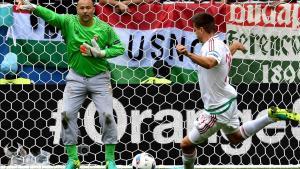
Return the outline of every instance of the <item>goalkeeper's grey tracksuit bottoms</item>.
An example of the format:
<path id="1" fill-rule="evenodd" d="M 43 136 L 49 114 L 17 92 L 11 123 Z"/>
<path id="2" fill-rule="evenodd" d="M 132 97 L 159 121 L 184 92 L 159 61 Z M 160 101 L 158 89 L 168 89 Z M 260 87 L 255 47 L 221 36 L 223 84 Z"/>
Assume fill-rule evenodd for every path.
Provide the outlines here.
<path id="1" fill-rule="evenodd" d="M 90 78 L 84 77 L 76 73 L 74 70 L 70 69 L 70 70 L 66 78 L 66 84 L 63 95 L 63 108 L 62 117 L 63 121 L 62 130 L 62 140 L 65 145 L 77 144 L 78 130 L 77 118 L 79 109 L 85 100 L 88 94 L 89 93 L 93 102 L 95 103 L 96 109 L 99 114 L 99 118 L 100 124 L 102 128 L 102 142 L 105 144 L 117 144 L 117 126 L 113 114 L 113 103 L 112 90 L 110 80 L 110 72 L 106 72 L 95 76 Z"/>

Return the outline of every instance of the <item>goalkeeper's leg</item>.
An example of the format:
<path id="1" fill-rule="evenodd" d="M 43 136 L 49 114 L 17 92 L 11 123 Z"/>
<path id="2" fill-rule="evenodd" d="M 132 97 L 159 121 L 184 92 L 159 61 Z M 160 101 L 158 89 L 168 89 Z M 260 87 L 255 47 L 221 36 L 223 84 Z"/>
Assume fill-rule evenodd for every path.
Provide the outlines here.
<path id="1" fill-rule="evenodd" d="M 82 76 L 81 78 L 71 70 L 66 78 L 67 82 L 64 92 L 63 97 L 63 106 L 64 110 L 62 113 L 62 139 L 65 146 L 66 144 L 66 148 L 68 156 L 68 161 L 66 166 L 65 169 L 75 169 L 80 167 L 80 162 L 78 158 L 77 147 L 76 148 L 77 140 L 78 127 L 77 120 L 77 115 L 80 108 L 86 97 L 86 93 L 87 93 L 86 87 L 83 82 L 81 84 Z"/>
<path id="2" fill-rule="evenodd" d="M 103 73 L 94 77 L 89 81 L 90 83 L 90 88 L 92 99 L 95 104 L 97 111 L 99 114 L 99 119 L 103 130 L 102 141 L 105 145 L 105 153 L 106 169 L 116 169 L 115 156 L 114 157 L 115 150 L 115 146 L 117 143 L 117 127 L 113 114 L 113 100 L 110 82 L 110 77 L 109 73 Z"/>

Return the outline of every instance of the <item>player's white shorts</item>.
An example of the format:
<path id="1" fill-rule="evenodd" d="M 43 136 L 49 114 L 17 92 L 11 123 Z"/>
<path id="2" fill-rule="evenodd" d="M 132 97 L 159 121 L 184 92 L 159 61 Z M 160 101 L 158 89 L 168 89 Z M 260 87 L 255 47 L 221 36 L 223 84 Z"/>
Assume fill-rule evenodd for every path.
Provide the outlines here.
<path id="1" fill-rule="evenodd" d="M 225 134 L 231 134 L 239 130 L 240 123 L 238 113 L 236 100 L 234 100 L 231 104 L 228 110 L 224 112 L 221 114 L 211 114 L 206 111 L 207 110 L 202 110 L 199 116 L 194 123 L 194 125 L 193 129 L 189 132 L 188 137 L 190 141 L 194 144 L 198 144 L 203 142 L 205 141 L 212 135 L 221 129 L 224 133 Z"/>

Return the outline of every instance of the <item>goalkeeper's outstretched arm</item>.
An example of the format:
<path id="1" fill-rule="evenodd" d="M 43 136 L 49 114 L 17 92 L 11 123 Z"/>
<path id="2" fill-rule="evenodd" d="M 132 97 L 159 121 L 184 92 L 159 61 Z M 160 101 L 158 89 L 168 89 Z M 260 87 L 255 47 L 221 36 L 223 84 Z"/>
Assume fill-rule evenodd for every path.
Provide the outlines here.
<path id="1" fill-rule="evenodd" d="M 61 29 L 64 24 L 64 23 L 66 16 L 64 15 L 58 14 L 51 10 L 46 8 L 29 2 L 29 0 L 18 0 L 18 3 L 17 10 L 23 10 L 32 12 L 36 15 L 40 17 L 50 24 L 51 25 L 56 27 L 60 29 Z"/>

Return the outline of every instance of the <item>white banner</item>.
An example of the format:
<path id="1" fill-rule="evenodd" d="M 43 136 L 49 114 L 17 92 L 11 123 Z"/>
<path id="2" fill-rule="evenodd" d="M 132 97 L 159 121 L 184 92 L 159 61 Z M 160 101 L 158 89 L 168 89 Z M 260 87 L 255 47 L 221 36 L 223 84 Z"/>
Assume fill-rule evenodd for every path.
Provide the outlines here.
<path id="1" fill-rule="evenodd" d="M 162 59 L 166 60 L 172 65 L 177 67 L 181 67 L 185 69 L 196 69 L 195 65 L 189 58 L 181 56 L 182 57 L 178 57 L 175 46 L 180 43 L 186 45 L 189 51 L 193 51 L 194 53 L 199 54 L 202 45 L 197 42 L 194 32 L 185 31 L 175 28 L 167 28 L 147 30 L 137 30 L 122 28 L 115 28 L 116 33 L 118 34 L 126 49 L 125 55 L 110 59 L 110 62 L 117 65 L 131 67 L 147 67 L 152 66 L 155 60 Z M 30 22 L 30 14 L 18 13 L 14 13 L 15 21 L 13 28 L 14 30 L 14 36 L 18 39 L 38 41 L 56 41 L 58 42 L 63 41 L 62 37 L 58 31 L 58 33 L 54 33 L 46 29 L 45 28 L 45 23 L 40 17 L 38 20 L 38 25 L 36 29 L 33 28 Z M 220 32 L 219 36 L 221 39 L 225 39 L 225 34 Z"/>

